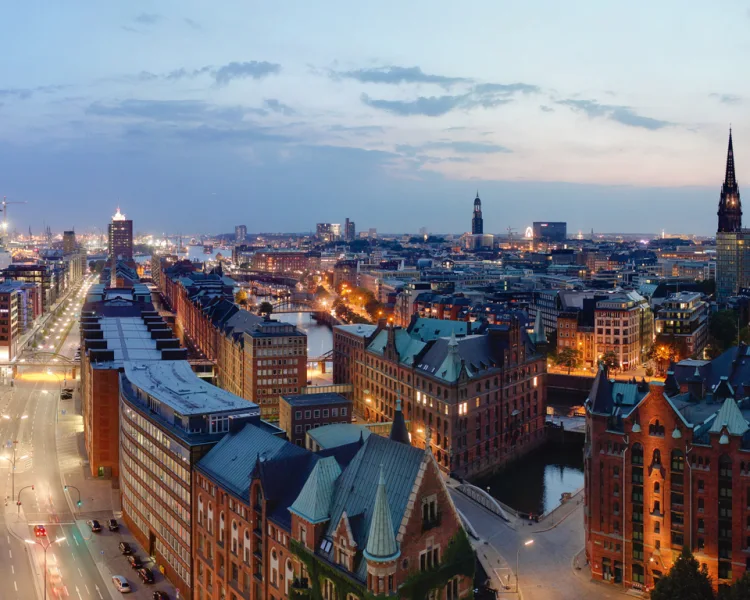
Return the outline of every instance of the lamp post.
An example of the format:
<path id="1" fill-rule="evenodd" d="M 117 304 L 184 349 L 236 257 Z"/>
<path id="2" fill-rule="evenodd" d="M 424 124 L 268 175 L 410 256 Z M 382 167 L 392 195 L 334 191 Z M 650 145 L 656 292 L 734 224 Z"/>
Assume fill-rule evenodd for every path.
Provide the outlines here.
<path id="1" fill-rule="evenodd" d="M 80 491 L 77 487 L 72 485 L 66 484 L 64 487 L 64 491 L 69 492 L 70 489 L 75 489 L 78 495 L 78 500 L 76 504 L 77 508 L 82 506 L 81 495 Z"/>
<path id="2" fill-rule="evenodd" d="M 58 380 L 59 384 L 59 393 L 62 394 L 62 390 L 63 382 L 65 381 L 65 377 L 61 378 L 60 380 L 59 375 L 48 368 L 47 370 L 47 374 L 53 376 Z"/>
<path id="3" fill-rule="evenodd" d="M 40 539 L 34 540 L 25 540 L 25 543 L 32 545 L 36 544 L 40 546 L 43 550 L 44 556 L 44 573 L 43 577 L 44 591 L 44 600 L 48 599 L 47 598 L 47 550 L 54 544 L 60 543 L 66 539 L 65 537 L 58 538 L 53 541 L 49 541 L 46 537 L 42 538 L 48 541 L 45 545 Z"/>
<path id="4" fill-rule="evenodd" d="M 516 593 L 518 593 L 519 585 L 519 575 L 520 555 L 520 551 L 522 547 L 527 547 L 533 545 L 534 541 L 533 539 L 529 539 L 524 542 L 523 546 L 519 546 L 517 550 L 517 557 L 516 580 Z"/>
<path id="5" fill-rule="evenodd" d="M 17 460 L 22 460 L 28 458 L 28 455 L 24 455 L 20 457 L 16 457 L 18 440 L 13 440 L 12 444 L 13 448 L 13 452 L 12 457 L 4 456 L 0 457 L 0 459 L 7 461 L 11 463 L 12 477 L 12 492 L 11 497 L 15 497 L 15 472 Z M 3 420 L 12 420 L 12 417 L 6 414 L 2 415 Z M 28 418 L 28 415 L 22 415 L 16 419 L 19 420 L 23 420 Z"/>

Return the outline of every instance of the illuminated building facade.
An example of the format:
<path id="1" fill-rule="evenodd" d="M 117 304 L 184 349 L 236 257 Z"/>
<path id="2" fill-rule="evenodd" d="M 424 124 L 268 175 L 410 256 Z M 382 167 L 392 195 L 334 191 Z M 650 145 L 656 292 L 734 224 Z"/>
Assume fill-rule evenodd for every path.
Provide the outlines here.
<path id="1" fill-rule="evenodd" d="M 117 211 L 108 227 L 108 255 L 127 259 L 132 259 L 133 255 L 133 224 L 132 220 L 128 220 L 118 207 Z"/>

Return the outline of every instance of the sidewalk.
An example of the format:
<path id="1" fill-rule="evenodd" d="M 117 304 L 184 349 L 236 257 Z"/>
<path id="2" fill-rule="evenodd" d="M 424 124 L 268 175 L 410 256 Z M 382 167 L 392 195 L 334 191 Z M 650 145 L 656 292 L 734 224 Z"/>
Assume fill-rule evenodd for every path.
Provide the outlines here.
<path id="1" fill-rule="evenodd" d="M 516 518 L 516 530 L 521 528 L 530 533 L 542 533 L 555 528 L 582 506 L 584 499 L 583 488 L 581 488 L 566 502 L 562 504 L 546 515 L 539 522 L 529 521 L 528 519 Z"/>
<path id="2" fill-rule="evenodd" d="M 516 592 L 516 582 L 513 568 L 507 562 L 495 549 L 492 545 L 483 540 L 471 540 L 472 547 L 476 554 L 477 558 L 486 572 L 491 582 L 491 587 L 496 590 L 499 596 L 513 599 L 515 598 L 522 599 L 522 594 L 520 590 Z"/>
<path id="3" fill-rule="evenodd" d="M 576 577 L 582 580 L 600 587 L 604 590 L 610 591 L 636 598 L 647 598 L 649 594 L 633 589 L 628 589 L 623 587 L 619 584 L 615 584 L 606 582 L 592 578 L 590 564 L 586 561 L 585 548 L 582 548 L 573 558 L 571 562 L 571 567 Z"/>

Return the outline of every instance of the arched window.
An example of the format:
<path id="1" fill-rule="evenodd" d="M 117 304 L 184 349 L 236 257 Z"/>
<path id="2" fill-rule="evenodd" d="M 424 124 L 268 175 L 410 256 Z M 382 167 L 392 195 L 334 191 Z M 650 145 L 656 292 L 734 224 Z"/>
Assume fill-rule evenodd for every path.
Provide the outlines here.
<path id="1" fill-rule="evenodd" d="M 238 552 L 239 535 L 237 522 L 233 518 L 232 522 L 232 526 L 231 537 L 232 535 L 231 544 L 231 551 L 236 555 Z"/>
<path id="2" fill-rule="evenodd" d="M 277 587 L 278 583 L 278 570 L 279 566 L 278 562 L 278 555 L 275 547 L 271 552 L 271 559 L 270 563 L 271 571 L 271 584 Z"/>
<path id="3" fill-rule="evenodd" d="M 213 508 L 211 502 L 208 503 L 207 518 L 207 527 L 208 533 L 212 534 L 213 532 L 213 518 L 214 520 Z"/>
<path id="4" fill-rule="evenodd" d="M 251 548 L 250 533 L 249 529 L 245 529 L 244 533 L 243 554 L 244 561 L 246 564 L 250 564 L 250 554 Z"/>
<path id="5" fill-rule="evenodd" d="M 219 523 L 219 542 L 224 545 L 225 539 L 224 535 L 225 525 L 225 518 L 223 510 L 220 514 Z"/>
<path id="6" fill-rule="evenodd" d="M 613 495 L 615 496 L 619 496 L 620 488 L 619 484 L 618 483 L 614 483 L 613 486 Z"/>
<path id="7" fill-rule="evenodd" d="M 293 581 L 294 577 L 293 564 L 291 559 L 287 558 L 285 568 L 285 575 L 284 579 L 285 587 L 285 592 L 288 596 L 290 592 L 290 586 Z"/>
<path id="8" fill-rule="evenodd" d="M 322 593 L 323 600 L 336 600 L 336 593 L 335 584 L 331 580 L 326 578 L 323 582 L 323 586 Z"/>
<path id="9" fill-rule="evenodd" d="M 655 494 L 659 494 L 660 492 L 660 484 L 657 480 L 657 482 L 654 482 L 654 487 L 653 489 Z"/>
<path id="10" fill-rule="evenodd" d="M 203 522 L 203 500 L 202 496 L 198 496 L 198 524 L 202 524 Z"/>
<path id="11" fill-rule="evenodd" d="M 654 449 L 653 453 L 652 462 L 653 465 L 661 465 L 661 457 L 660 450 L 658 449 Z"/>

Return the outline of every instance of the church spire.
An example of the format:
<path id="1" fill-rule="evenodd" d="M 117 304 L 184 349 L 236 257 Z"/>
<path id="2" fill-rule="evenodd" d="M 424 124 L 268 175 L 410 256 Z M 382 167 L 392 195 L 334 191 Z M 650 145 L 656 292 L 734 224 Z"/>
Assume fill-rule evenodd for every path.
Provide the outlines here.
<path id="1" fill-rule="evenodd" d="M 730 128 L 726 165 L 725 180 L 722 186 L 718 214 L 718 232 L 739 232 L 742 227 L 742 213 L 739 189 L 736 178 L 733 149 L 732 133 Z"/>

